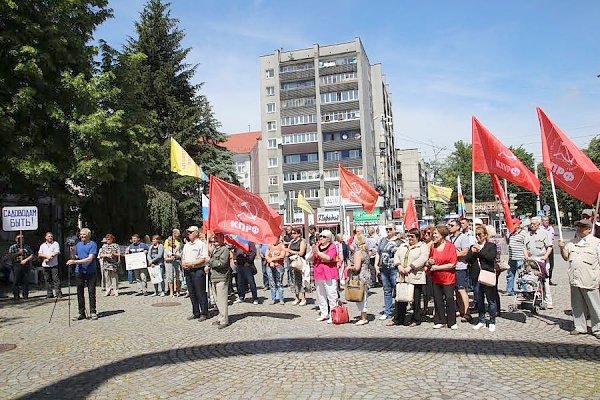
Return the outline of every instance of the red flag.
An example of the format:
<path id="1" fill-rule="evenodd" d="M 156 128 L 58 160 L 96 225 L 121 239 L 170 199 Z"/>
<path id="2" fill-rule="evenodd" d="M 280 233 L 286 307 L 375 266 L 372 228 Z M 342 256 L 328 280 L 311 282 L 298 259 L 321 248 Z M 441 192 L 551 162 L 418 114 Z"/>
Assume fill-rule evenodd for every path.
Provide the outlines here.
<path id="1" fill-rule="evenodd" d="M 414 199 L 412 195 L 410 195 L 409 200 L 406 207 L 406 211 L 404 215 L 403 223 L 405 232 L 409 230 L 414 228 L 418 229 L 419 228 L 417 216 L 416 207 Z"/>
<path id="2" fill-rule="evenodd" d="M 265 203 L 261 197 L 249 192 L 242 188 L 226 182 L 216 177 L 210 176 L 210 196 L 211 206 L 209 212 L 209 226 L 212 231 L 233 234 L 255 243 L 274 243 L 281 233 L 282 217 Z"/>
<path id="3" fill-rule="evenodd" d="M 495 174 L 521 187 L 539 195 L 540 183 L 537 177 L 505 146 L 486 128 L 478 121 L 476 117 L 472 117 L 472 171 Z"/>
<path id="4" fill-rule="evenodd" d="M 345 198 L 351 201 L 362 205 L 363 209 L 368 213 L 372 212 L 375 207 L 378 197 L 378 192 L 363 179 L 346 169 L 340 164 L 339 169 L 340 185 L 341 197 Z"/>
<path id="5" fill-rule="evenodd" d="M 587 204 L 595 204 L 600 188 L 600 171 L 596 166 L 547 116 L 541 108 L 537 107 L 537 111 L 541 129 L 543 159 L 543 163 L 548 180 L 552 172 L 555 184 L 573 197 Z"/>
<path id="6" fill-rule="evenodd" d="M 507 196 L 502 186 L 498 177 L 494 174 L 490 174 L 493 188 L 494 192 L 499 198 L 504 214 L 504 218 L 506 226 L 509 232 L 513 232 L 514 228 L 514 225 L 509 205 L 509 201 Z"/>

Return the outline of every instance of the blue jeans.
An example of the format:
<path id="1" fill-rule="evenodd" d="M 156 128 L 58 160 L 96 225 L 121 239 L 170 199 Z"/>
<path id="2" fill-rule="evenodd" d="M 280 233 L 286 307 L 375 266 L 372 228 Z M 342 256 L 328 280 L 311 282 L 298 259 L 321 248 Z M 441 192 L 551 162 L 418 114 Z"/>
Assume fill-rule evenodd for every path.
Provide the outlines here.
<path id="1" fill-rule="evenodd" d="M 515 277 L 517 269 L 521 268 L 524 264 L 524 260 L 509 260 L 509 264 L 510 268 L 507 272 L 507 289 L 506 287 L 507 294 L 514 295 L 514 285 Z"/>
<path id="2" fill-rule="evenodd" d="M 263 283 L 264 289 L 270 290 L 269 281 L 267 270 L 270 268 L 265 264 L 267 263 L 262 263 L 262 267 Z"/>
<path id="3" fill-rule="evenodd" d="M 248 266 L 238 266 L 237 271 L 237 277 L 236 281 L 237 285 L 238 296 L 241 300 L 245 298 L 246 290 L 246 286 L 249 286 L 253 301 L 258 300 L 257 291 L 256 285 L 252 268 Z"/>
<path id="4" fill-rule="evenodd" d="M 128 278 L 129 284 L 133 284 L 134 280 L 134 270 L 129 270 L 127 271 L 128 275 Z"/>
<path id="5" fill-rule="evenodd" d="M 284 300 L 283 279 L 285 270 L 283 266 L 279 266 L 275 268 L 267 267 L 267 272 L 271 294 L 271 298 L 273 301 L 280 300 L 282 303 Z"/>
<path id="6" fill-rule="evenodd" d="M 393 291 L 395 287 L 397 276 L 397 269 L 393 268 L 382 267 L 380 270 L 382 283 L 383 287 L 384 297 L 384 314 L 389 317 L 393 317 L 393 310 L 392 308 L 394 299 L 393 298 Z"/>
<path id="7" fill-rule="evenodd" d="M 497 295 L 495 286 L 487 286 L 477 282 L 478 290 L 477 292 L 478 296 L 478 302 L 477 302 L 479 314 L 479 323 L 485 323 L 485 316 L 486 312 L 485 307 L 485 298 L 487 298 L 488 304 L 488 310 L 490 317 L 490 324 L 496 324 L 497 304 Z"/>

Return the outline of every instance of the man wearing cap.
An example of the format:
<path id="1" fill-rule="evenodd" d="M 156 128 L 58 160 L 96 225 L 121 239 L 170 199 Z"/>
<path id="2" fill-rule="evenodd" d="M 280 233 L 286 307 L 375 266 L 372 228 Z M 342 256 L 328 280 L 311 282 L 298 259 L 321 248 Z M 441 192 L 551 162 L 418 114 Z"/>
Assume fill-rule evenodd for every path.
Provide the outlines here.
<path id="1" fill-rule="evenodd" d="M 526 231 L 521 228 L 521 221 L 518 217 L 513 219 L 514 229 L 505 239 L 508 244 L 509 256 L 509 264 L 510 268 L 507 272 L 507 280 L 506 295 L 514 295 L 514 282 L 517 269 L 521 268 L 523 266 L 525 258 L 524 253 L 525 247 Z"/>
<path id="2" fill-rule="evenodd" d="M 548 275 L 549 267 L 548 258 L 552 251 L 552 242 L 550 242 L 548 235 L 541 227 L 541 218 L 537 216 L 531 218 L 530 231 L 526 237 L 524 254 L 526 259 L 532 259 L 542 263 L 546 273 L 546 278 Z M 548 309 L 553 309 L 552 296 L 550 290 L 549 280 L 545 278 L 544 285 L 544 296 L 546 305 Z"/>
<path id="3" fill-rule="evenodd" d="M 562 239 L 558 243 L 563 259 L 569 263 L 568 272 L 570 286 L 572 313 L 575 329 L 569 333 L 573 335 L 583 334 L 587 333 L 587 327 L 586 314 L 589 314 L 591 322 L 591 333 L 600 340 L 600 294 L 598 290 L 600 282 L 600 240 L 591 234 L 592 224 L 590 220 L 583 219 L 576 222 L 577 237 L 567 245 Z"/>
<path id="4" fill-rule="evenodd" d="M 208 303 L 205 267 L 209 260 L 207 244 L 199 238 L 200 234 L 198 226 L 190 226 L 186 231 L 189 241 L 184 245 L 181 256 L 181 265 L 185 273 L 187 287 L 192 306 L 193 314 L 187 318 L 188 320 L 197 319 L 202 322 L 208 318 Z"/>

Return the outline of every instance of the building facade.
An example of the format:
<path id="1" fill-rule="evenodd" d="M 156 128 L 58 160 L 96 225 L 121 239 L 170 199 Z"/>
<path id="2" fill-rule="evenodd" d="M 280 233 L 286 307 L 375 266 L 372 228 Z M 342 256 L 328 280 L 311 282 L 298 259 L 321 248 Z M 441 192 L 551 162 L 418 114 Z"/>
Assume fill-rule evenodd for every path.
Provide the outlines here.
<path id="1" fill-rule="evenodd" d="M 348 226 L 352 223 L 352 210 L 360 207 L 350 204 L 346 206 L 347 213 L 340 212 L 338 163 L 365 179 L 373 186 L 393 187 L 392 182 L 385 179 L 387 168 L 395 168 L 395 159 L 392 129 L 391 98 L 379 66 L 372 67 L 359 38 L 351 42 L 323 46 L 316 44 L 312 48 L 289 51 L 279 51 L 260 57 L 260 74 L 262 137 L 258 144 L 259 169 L 259 191 L 267 203 L 282 214 L 286 223 L 300 224 L 305 223 L 302 212 L 294 206 L 300 191 L 317 212 L 308 222 L 333 227 L 342 223 Z M 382 126 L 382 114 L 387 124 Z M 380 144 L 390 146 L 380 150 Z M 385 196 L 391 196 L 386 187 Z M 381 200 L 381 212 L 385 206 Z M 378 90 L 373 90 L 374 83 Z"/>
<path id="2" fill-rule="evenodd" d="M 412 195 L 415 200 L 417 211 L 419 218 L 426 214 L 427 204 L 427 193 L 428 171 L 426 163 L 424 162 L 418 149 L 396 149 L 397 165 L 397 170 L 398 176 L 397 181 L 400 185 L 399 192 L 401 195 L 399 199 L 399 204 L 405 209 L 410 196 Z"/>
<path id="3" fill-rule="evenodd" d="M 253 132 L 246 132 L 230 134 L 223 146 L 233 153 L 233 160 L 238 180 L 241 186 L 250 192 L 259 193 L 259 170 L 258 143 L 261 138 L 261 131 L 255 131 Z"/>

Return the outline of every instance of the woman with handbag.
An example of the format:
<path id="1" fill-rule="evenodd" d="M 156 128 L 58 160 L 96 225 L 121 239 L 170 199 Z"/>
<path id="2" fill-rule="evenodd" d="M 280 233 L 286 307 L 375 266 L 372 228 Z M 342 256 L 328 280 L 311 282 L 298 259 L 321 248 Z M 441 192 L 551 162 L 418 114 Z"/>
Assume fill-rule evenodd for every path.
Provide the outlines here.
<path id="1" fill-rule="evenodd" d="M 456 303 L 454 299 L 455 284 L 456 280 L 455 273 L 455 266 L 458 260 L 455 246 L 449 241 L 445 239 L 449 233 L 448 228 L 444 225 L 438 225 L 432 230 L 433 245 L 430 250 L 429 258 L 426 271 L 431 274 L 432 279 L 435 311 L 433 329 L 441 329 L 446 321 L 447 326 L 453 330 L 459 329 L 456 323 Z"/>
<path id="2" fill-rule="evenodd" d="M 478 271 L 475 281 L 479 286 L 477 303 L 479 314 L 479 321 L 477 325 L 473 326 L 473 330 L 478 330 L 485 326 L 485 299 L 487 297 L 489 314 L 490 318 L 489 331 L 493 333 L 496 329 L 495 322 L 496 324 L 497 303 L 496 305 L 497 296 L 495 262 L 497 253 L 496 245 L 488 240 L 488 234 L 485 226 L 480 226 L 476 228 L 477 244 L 471 246 L 466 257 L 468 261 L 473 262 L 475 266 L 480 267 L 473 269 Z"/>
<path id="3" fill-rule="evenodd" d="M 292 279 L 290 287 L 295 296 L 295 301 L 291 304 L 303 306 L 306 305 L 306 291 L 303 282 L 303 270 L 306 262 L 304 258 L 306 254 L 307 244 L 305 240 L 301 236 L 301 231 L 297 228 L 292 228 L 291 233 L 292 238 L 288 245 L 287 254 L 290 259 L 291 273 Z"/>
<path id="4" fill-rule="evenodd" d="M 329 312 L 337 305 L 338 297 L 337 287 L 338 273 L 338 256 L 336 246 L 333 242 L 333 235 L 331 231 L 327 230 L 323 230 L 318 237 L 319 242 L 313 247 L 312 251 L 314 263 L 314 278 L 317 292 L 320 315 L 316 321 L 323 321 L 327 320 L 328 323 L 333 323 Z"/>
<path id="5" fill-rule="evenodd" d="M 413 327 L 420 325 L 421 321 L 420 303 L 422 294 L 426 283 L 424 268 L 429 256 L 429 246 L 419 240 L 421 237 L 419 229 L 414 228 L 407 233 L 408 243 L 404 243 L 398 247 L 394 256 L 394 263 L 398 269 L 396 298 L 394 318 L 387 323 L 386 326 L 400 325 L 404 325 L 408 303 L 407 299 L 401 299 L 397 296 L 403 291 L 397 285 L 409 285 L 413 292 L 413 296 L 409 296 L 414 308 L 411 320 L 408 326 Z"/>
<path id="6" fill-rule="evenodd" d="M 355 249 L 353 259 L 353 263 L 348 266 L 348 281 L 346 291 L 351 290 L 353 285 L 354 279 L 351 279 L 358 274 L 359 287 L 362 286 L 363 293 L 362 300 L 356 302 L 358 310 L 361 313 L 360 318 L 354 325 L 364 325 L 368 323 L 367 314 L 367 303 L 368 291 L 372 284 L 370 266 L 370 260 L 364 235 L 359 233 L 355 236 L 354 241 Z"/>

